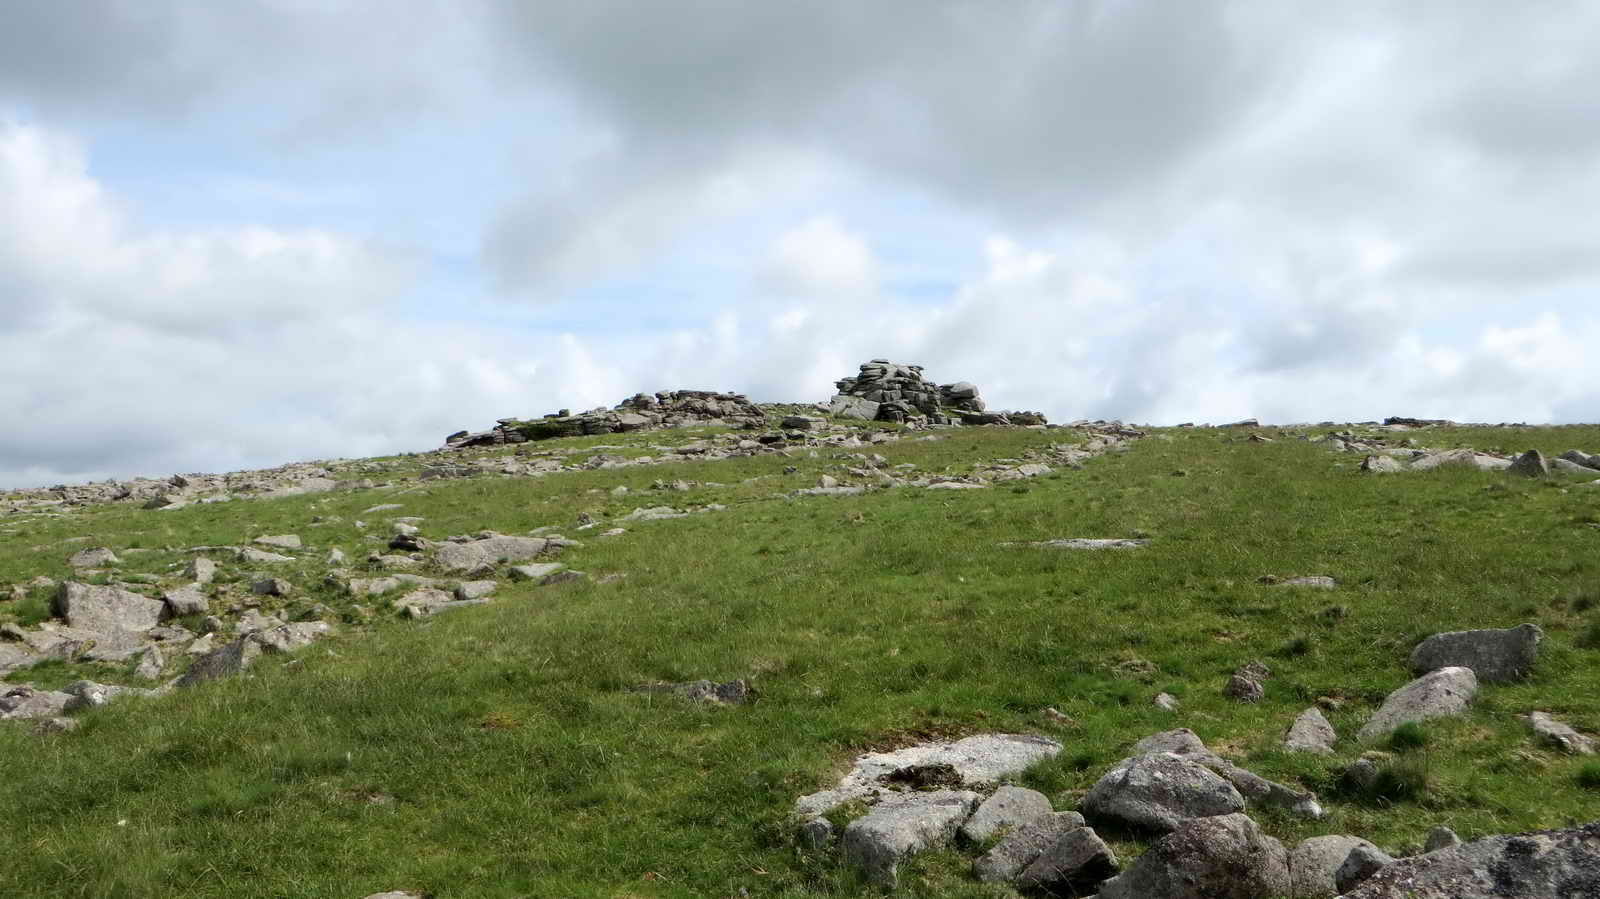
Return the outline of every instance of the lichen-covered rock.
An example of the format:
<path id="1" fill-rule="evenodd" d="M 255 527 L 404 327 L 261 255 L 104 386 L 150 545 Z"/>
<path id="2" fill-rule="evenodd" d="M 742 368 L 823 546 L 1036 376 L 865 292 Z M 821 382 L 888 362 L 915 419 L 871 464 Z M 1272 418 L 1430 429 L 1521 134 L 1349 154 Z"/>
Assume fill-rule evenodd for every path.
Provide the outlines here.
<path id="1" fill-rule="evenodd" d="M 1335 879 L 1338 891 L 1342 893 L 1352 890 L 1394 861 L 1392 856 L 1369 844 L 1354 847 L 1336 872 Z"/>
<path id="2" fill-rule="evenodd" d="M 974 843 L 981 843 L 1000 833 L 1017 829 L 1052 813 L 1051 802 L 1045 795 L 1034 790 L 1013 786 L 1002 786 L 983 802 L 961 829 L 961 836 Z"/>
<path id="3" fill-rule="evenodd" d="M 832 788 L 801 797 L 795 802 L 794 815 L 801 820 L 817 817 L 846 802 L 878 793 L 897 772 L 910 768 L 947 765 L 961 786 L 974 788 L 996 784 L 1006 777 L 1020 773 L 1033 764 L 1059 754 L 1063 748 L 1059 742 L 1041 736 L 1010 734 L 979 734 L 951 742 L 939 741 L 921 744 L 887 752 L 865 754 L 857 758 L 851 770 Z"/>
<path id="4" fill-rule="evenodd" d="M 1472 670 L 1464 667 L 1446 667 L 1431 672 L 1409 683 L 1390 694 L 1380 708 L 1359 731 L 1358 738 L 1366 743 L 1384 737 L 1402 724 L 1461 714 L 1476 694 L 1477 680 Z"/>
<path id="5" fill-rule="evenodd" d="M 434 563 L 443 570 L 468 574 L 491 570 L 500 562 L 521 562 L 533 559 L 550 549 L 550 543 L 546 539 L 533 537 L 495 536 L 463 543 L 449 542 L 438 544 L 434 549 Z"/>
<path id="6" fill-rule="evenodd" d="M 1331 754 L 1338 735 L 1320 710 L 1315 707 L 1310 707 L 1305 710 L 1293 721 L 1282 742 L 1285 748 L 1292 751 Z"/>
<path id="7" fill-rule="evenodd" d="M 54 601 L 54 612 L 72 627 L 105 634 L 124 633 L 139 634 L 150 630 L 159 624 L 163 609 L 161 602 L 116 587 L 89 585 L 70 581 L 63 583 Z"/>
<path id="8" fill-rule="evenodd" d="M 1290 893 L 1290 879 L 1287 854 L 1279 841 L 1262 833 L 1251 819 L 1240 813 L 1186 820 L 1142 854 L 1127 871 L 1102 884 L 1098 899 L 1277 899 Z"/>
<path id="9" fill-rule="evenodd" d="M 981 797 L 972 791 L 940 790 L 892 795 L 884 798 L 865 815 L 851 822 L 845 829 L 841 847 L 846 858 L 861 868 L 869 880 L 880 885 L 892 887 L 897 884 L 899 864 L 913 854 L 948 841 L 969 816 Z"/>
<path id="10" fill-rule="evenodd" d="M 1131 757 L 1123 760 L 1099 779 L 1082 801 L 1080 808 L 1091 822 L 1104 822 L 1140 830 L 1166 833 L 1187 819 L 1222 815 L 1242 811 L 1245 807 L 1244 799 L 1234 786 L 1201 764 L 1172 753 L 1162 752 Z"/>
<path id="11" fill-rule="evenodd" d="M 1114 853 L 1091 827 L 1080 827 L 1067 832 L 1048 847 L 1022 872 L 1015 883 L 1024 890 L 1043 890 L 1058 894 L 1073 890 L 1090 888 L 1116 873 L 1119 863 Z"/>
<path id="12" fill-rule="evenodd" d="M 1388 864 L 1364 884 L 1347 894 L 1345 899 L 1559 899 L 1600 896 L 1600 820 L 1575 828 L 1496 836 L 1441 849 Z"/>
<path id="13" fill-rule="evenodd" d="M 1470 668 L 1479 682 L 1507 682 L 1524 678 L 1536 660 L 1543 632 L 1537 625 L 1526 623 L 1513 628 L 1473 630 L 1439 633 L 1426 638 L 1414 648 L 1410 660 L 1412 669 L 1419 673 L 1452 666 Z"/>
<path id="14" fill-rule="evenodd" d="M 1052 812 L 1008 834 L 998 843 L 974 862 L 973 870 L 977 879 L 985 883 L 1011 881 L 1018 876 L 1044 852 L 1069 832 L 1083 827 L 1085 823 L 1083 816 L 1075 812 Z"/>
<path id="15" fill-rule="evenodd" d="M 1328 835 L 1305 839 L 1288 853 L 1288 860 L 1291 882 L 1291 895 L 1299 899 L 1328 899 L 1339 894 L 1338 873 L 1352 851 L 1358 847 L 1376 848 L 1369 842 L 1358 837 L 1343 835 Z"/>

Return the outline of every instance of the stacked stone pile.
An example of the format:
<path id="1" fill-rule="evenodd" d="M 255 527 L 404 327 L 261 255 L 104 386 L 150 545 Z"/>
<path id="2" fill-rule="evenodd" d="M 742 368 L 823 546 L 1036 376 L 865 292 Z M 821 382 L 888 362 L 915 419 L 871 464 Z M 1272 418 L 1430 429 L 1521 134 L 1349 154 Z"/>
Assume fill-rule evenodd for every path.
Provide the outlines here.
<path id="1" fill-rule="evenodd" d="M 684 390 L 633 395 L 610 410 L 603 407 L 575 414 L 565 409 L 536 420 L 499 419 L 495 428 L 480 432 L 459 431 L 446 438 L 446 449 L 453 449 L 510 444 L 561 437 L 593 435 L 689 426 L 725 426 L 758 427 L 766 423 L 766 414 L 743 394 Z"/>
<path id="2" fill-rule="evenodd" d="M 847 418 L 908 423 L 949 424 L 1045 424 L 1045 416 L 1035 412 L 989 412 L 976 386 L 966 381 L 938 385 L 924 378 L 922 366 L 897 364 L 885 359 L 875 359 L 859 366 L 859 374 L 836 381 L 837 394 L 830 401 L 830 414 Z"/>

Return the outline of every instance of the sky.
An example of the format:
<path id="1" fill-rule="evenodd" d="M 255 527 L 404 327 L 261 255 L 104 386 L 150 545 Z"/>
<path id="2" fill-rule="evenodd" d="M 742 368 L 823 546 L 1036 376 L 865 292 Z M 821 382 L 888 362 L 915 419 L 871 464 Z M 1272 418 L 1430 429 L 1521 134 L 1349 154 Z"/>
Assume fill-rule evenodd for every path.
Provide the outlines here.
<path id="1" fill-rule="evenodd" d="M 1144 423 L 1357 420 L 1403 415 L 1472 421 L 1595 422 L 1600 413 L 1600 5 L 1588 2 L 1234 2 L 734 0 L 406 0 L 76 0 L 7 4 L 0 33 L 0 486 L 27 486 L 434 449 L 448 433 L 558 410 L 611 406 L 635 392 L 701 388 L 742 392 L 759 401 L 820 401 L 871 357 L 923 365 L 931 380 L 976 382 L 991 407 Z"/>

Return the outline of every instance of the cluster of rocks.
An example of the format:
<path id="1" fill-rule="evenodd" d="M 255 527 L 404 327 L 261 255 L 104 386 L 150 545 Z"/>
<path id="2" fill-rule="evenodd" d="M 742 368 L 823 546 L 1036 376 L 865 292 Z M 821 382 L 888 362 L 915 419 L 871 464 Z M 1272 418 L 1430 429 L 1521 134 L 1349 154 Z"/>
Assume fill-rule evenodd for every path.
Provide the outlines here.
<path id="1" fill-rule="evenodd" d="M 1507 456 L 1466 448 L 1432 449 L 1419 446 L 1414 438 L 1407 437 L 1395 445 L 1382 436 L 1345 430 L 1328 433 L 1314 441 L 1338 452 L 1362 454 L 1363 460 L 1359 467 L 1364 472 L 1379 474 L 1424 471 L 1450 466 L 1467 467 L 1483 471 L 1503 471 L 1529 477 L 1546 477 L 1556 474 L 1600 478 L 1600 455 L 1574 449 L 1568 450 L 1548 460 L 1540 450 L 1532 449 L 1516 456 Z"/>
<path id="2" fill-rule="evenodd" d="M 763 427 L 768 419 L 766 413 L 742 394 L 684 390 L 634 395 L 611 409 L 602 407 L 576 414 L 564 409 L 535 420 L 499 419 L 495 428 L 479 432 L 460 431 L 446 437 L 445 448 L 453 449 L 521 443 L 528 441 L 680 427 L 705 426 Z"/>
<path id="3" fill-rule="evenodd" d="M 897 364 L 885 359 L 875 359 L 859 365 L 859 374 L 836 381 L 836 394 L 829 402 L 830 414 L 845 418 L 913 424 L 956 424 L 985 425 L 996 424 L 1041 425 L 1047 423 L 1043 414 L 1035 412 L 988 412 L 976 386 L 966 382 L 938 385 L 924 378 L 922 366 Z"/>
<path id="4" fill-rule="evenodd" d="M 238 499 L 273 498 L 326 492 L 342 487 L 376 487 L 370 476 L 390 469 L 393 463 L 362 461 L 358 462 L 312 462 L 292 464 L 269 469 L 216 474 L 179 474 L 164 478 L 136 478 L 78 485 L 63 485 L 7 491 L 1 509 L 20 512 L 48 512 L 53 509 L 119 503 L 139 504 L 151 509 L 175 509 L 194 504 L 225 502 Z"/>

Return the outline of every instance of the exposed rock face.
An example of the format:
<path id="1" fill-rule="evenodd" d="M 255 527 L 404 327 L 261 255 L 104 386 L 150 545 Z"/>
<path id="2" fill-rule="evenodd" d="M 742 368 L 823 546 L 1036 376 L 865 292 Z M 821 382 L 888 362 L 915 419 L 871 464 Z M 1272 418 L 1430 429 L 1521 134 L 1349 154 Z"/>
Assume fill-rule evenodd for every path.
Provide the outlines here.
<path id="1" fill-rule="evenodd" d="M 1401 724 L 1460 714 L 1467 706 L 1477 691 L 1477 679 L 1472 670 L 1464 667 L 1444 667 L 1431 672 L 1392 692 L 1380 708 L 1359 732 L 1358 737 L 1366 743 L 1386 736 Z"/>
<path id="2" fill-rule="evenodd" d="M 1419 673 L 1452 666 L 1470 668 L 1479 681 L 1496 682 L 1514 681 L 1525 677 L 1536 660 L 1543 633 L 1539 626 L 1529 623 L 1512 628 L 1460 631 L 1435 634 L 1422 641 L 1412 652 L 1410 660 L 1413 670 Z"/>
<path id="3" fill-rule="evenodd" d="M 1342 835 L 1329 835 L 1306 839 L 1289 852 L 1288 859 L 1292 887 L 1291 894 L 1299 899 L 1328 899 L 1339 894 L 1338 879 L 1339 870 L 1354 849 L 1361 847 L 1376 849 L 1371 843 L 1358 837 Z"/>
<path id="4" fill-rule="evenodd" d="M 1302 712 L 1291 725 L 1283 741 L 1284 747 L 1292 751 L 1309 752 L 1324 754 L 1331 754 L 1337 738 L 1336 732 L 1318 708 L 1312 707 Z"/>
<path id="5" fill-rule="evenodd" d="M 875 359 L 859 366 L 859 374 L 836 381 L 837 393 L 830 402 L 830 413 L 843 417 L 896 422 L 945 424 L 1045 424 L 1044 415 L 1035 412 L 989 413 L 975 386 L 967 382 L 937 385 L 924 378 L 922 366 L 897 364 L 884 359 Z"/>
<path id="6" fill-rule="evenodd" d="M 1017 877 L 1042 854 L 1069 832 L 1084 827 L 1084 817 L 1076 812 L 1053 812 L 1013 831 L 973 863 L 974 876 L 983 883 L 1009 881 Z"/>
<path id="7" fill-rule="evenodd" d="M 1245 807 L 1244 799 L 1232 785 L 1205 767 L 1173 753 L 1163 752 L 1131 757 L 1124 760 L 1101 777 L 1081 802 L 1082 811 L 1090 821 L 1102 821 L 1143 831 L 1169 832 L 1185 820 L 1241 812 Z"/>
<path id="8" fill-rule="evenodd" d="M 603 434 L 698 425 L 760 426 L 766 419 L 765 413 L 742 394 L 686 390 L 633 395 L 612 409 L 599 408 L 574 415 L 565 410 L 533 420 L 501 419 L 494 429 L 481 432 L 460 431 L 447 437 L 445 448 L 451 449 L 519 443 L 561 437 Z"/>
<path id="9" fill-rule="evenodd" d="M 1600 895 L 1600 821 L 1569 829 L 1496 836 L 1402 859 L 1384 867 L 1368 881 L 1346 895 L 1346 899 L 1524 899 L 1573 899 Z"/>
<path id="10" fill-rule="evenodd" d="M 844 830 L 842 846 L 845 857 L 862 868 L 868 879 L 881 885 L 893 887 L 897 884 L 898 864 L 911 855 L 949 840 L 966 819 L 981 798 L 979 794 L 969 791 L 940 790 L 930 792 L 901 794 L 885 798 L 864 816 L 853 821 Z"/>
<path id="11" fill-rule="evenodd" d="M 1279 841 L 1262 833 L 1253 821 L 1242 814 L 1230 814 L 1186 820 L 1139 857 L 1126 872 L 1102 884 L 1099 899 L 1271 899 L 1289 894 L 1290 880 L 1287 854 Z"/>

